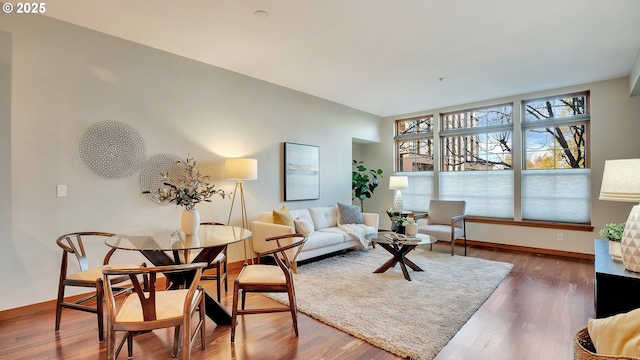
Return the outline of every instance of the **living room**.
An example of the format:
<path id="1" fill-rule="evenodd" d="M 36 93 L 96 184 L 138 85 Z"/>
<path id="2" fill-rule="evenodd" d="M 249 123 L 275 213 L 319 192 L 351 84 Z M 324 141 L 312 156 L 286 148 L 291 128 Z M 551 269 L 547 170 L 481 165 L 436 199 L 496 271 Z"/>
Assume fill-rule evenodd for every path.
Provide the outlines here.
<path id="1" fill-rule="evenodd" d="M 515 113 L 522 100 L 585 91 L 590 91 L 591 231 L 469 222 L 469 240 L 509 246 L 532 248 L 575 256 L 593 254 L 593 240 L 604 224 L 625 221 L 632 204 L 598 200 L 605 159 L 640 158 L 640 145 L 636 138 L 640 130 L 640 96 L 629 96 L 639 86 L 640 58 L 636 57 L 628 75 L 531 92 L 514 91 L 502 96 L 381 116 L 127 40 L 40 15 L 17 16 L 0 13 L 0 145 L 0 183 L 6 191 L 0 193 L 0 237 L 3 243 L 1 285 L 12 294 L 0 298 L 0 312 L 54 300 L 61 256 L 54 240 L 61 234 L 82 229 L 121 232 L 147 228 L 159 223 L 179 225 L 180 209 L 170 206 L 157 206 L 141 195 L 137 175 L 122 179 L 104 179 L 85 167 L 79 153 L 79 140 L 87 127 L 104 120 L 117 120 L 133 126 L 144 138 L 147 156 L 162 153 L 193 157 L 218 187 L 233 192 L 235 182 L 224 178 L 224 159 L 246 157 L 258 159 L 258 179 L 244 183 L 249 219 L 255 219 L 260 211 L 276 209 L 283 205 L 294 209 L 351 202 L 351 159 L 363 160 L 369 167 L 384 169 L 384 176 L 373 198 L 365 200 L 364 211 L 382 213 L 393 204 L 393 192 L 388 190 L 388 176 L 394 173 L 393 133 L 395 119 L 512 102 Z M 320 200 L 284 202 L 283 198 L 283 142 L 315 145 L 320 149 Z M 226 221 L 231 200 L 217 198 L 199 209 L 203 220 Z M 229 248 L 229 262 L 241 262 L 244 256 L 241 244 Z M 57 185 L 66 185 L 67 197 L 56 197 Z M 122 261 L 140 262 L 138 254 L 125 254 Z M 380 229 L 390 228 L 390 222 L 381 215 Z M 241 218 L 237 212 L 231 222 L 238 224 Z M 634 52 L 640 48 L 639 39 L 635 37 Z M 449 84 L 446 76 L 440 85 Z"/>

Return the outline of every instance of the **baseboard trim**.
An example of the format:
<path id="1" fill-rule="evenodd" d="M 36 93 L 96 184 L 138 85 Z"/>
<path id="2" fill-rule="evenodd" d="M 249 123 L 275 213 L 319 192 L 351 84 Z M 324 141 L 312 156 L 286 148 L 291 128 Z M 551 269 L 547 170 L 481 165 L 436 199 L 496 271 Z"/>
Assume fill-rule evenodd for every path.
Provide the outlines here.
<path id="1" fill-rule="evenodd" d="M 590 260 L 594 260 L 594 255 L 592 254 L 579 253 L 560 250 L 539 248 L 516 245 L 495 243 L 482 241 L 471 240 L 467 240 L 467 244 L 475 246 L 484 248 L 488 248 L 510 250 L 526 252 L 539 254 L 552 255 L 573 258 Z M 456 244 L 458 244 L 462 241 L 457 239 Z"/>

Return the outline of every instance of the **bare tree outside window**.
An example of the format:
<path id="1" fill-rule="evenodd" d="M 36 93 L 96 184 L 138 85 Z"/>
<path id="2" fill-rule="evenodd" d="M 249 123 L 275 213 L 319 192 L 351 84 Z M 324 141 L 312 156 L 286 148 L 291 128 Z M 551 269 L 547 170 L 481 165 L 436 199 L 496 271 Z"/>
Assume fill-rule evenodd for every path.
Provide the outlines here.
<path id="1" fill-rule="evenodd" d="M 524 133 L 525 149 L 525 160 L 524 164 L 526 169 L 551 169 L 574 168 L 588 168 L 587 155 L 587 140 L 589 116 L 587 103 L 587 95 L 579 94 L 549 99 L 536 100 L 525 103 Z M 538 123 L 545 126 L 537 126 Z"/>
<path id="2" fill-rule="evenodd" d="M 433 171 L 434 161 L 433 155 L 434 151 L 433 134 L 434 130 L 433 117 L 430 116 L 399 120 L 396 121 L 396 134 L 395 138 L 396 146 L 396 167 L 397 171 Z"/>
<path id="3" fill-rule="evenodd" d="M 512 170 L 512 105 L 503 105 L 495 107 L 466 110 L 442 115 L 442 129 L 441 133 L 442 145 L 442 171 L 502 170 Z"/>

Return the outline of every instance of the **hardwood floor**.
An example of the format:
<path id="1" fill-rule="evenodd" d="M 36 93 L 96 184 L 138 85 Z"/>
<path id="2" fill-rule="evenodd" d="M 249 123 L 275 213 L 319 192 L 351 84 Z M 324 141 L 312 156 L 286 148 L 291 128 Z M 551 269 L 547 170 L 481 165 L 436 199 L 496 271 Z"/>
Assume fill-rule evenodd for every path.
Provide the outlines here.
<path id="1" fill-rule="evenodd" d="M 507 250 L 500 250 L 469 246 L 468 256 L 513 263 L 513 270 L 491 296 L 441 351 L 435 359 L 573 359 L 572 342 L 574 333 L 587 322 L 588 317 L 595 317 L 593 306 L 593 261 Z M 396 359 L 396 356 L 310 318 L 303 314 L 298 314 L 300 337 L 294 337 L 290 315 L 286 313 L 248 315 L 239 319 L 235 344 L 230 344 L 230 326 L 218 326 L 207 319 L 207 349 L 202 351 L 198 340 L 192 351 L 192 359 Z M 96 315 L 64 309 L 60 333 L 54 333 L 55 310 L 49 310 L 0 321 L 0 359 L 105 359 L 104 343 L 98 343 Z M 152 359 L 171 358 L 173 330 L 164 330 L 135 336 L 134 359 Z M 248 294 L 247 300 L 269 307 L 273 301 L 261 295 Z M 222 304 L 230 310 L 232 297 L 230 292 L 223 295 Z M 449 252 L 449 244 L 436 244 L 433 251 Z M 215 281 L 208 281 L 206 286 L 209 291 L 215 292 Z M 230 291 L 237 272 L 230 274 Z M 119 359 L 127 359 L 125 348 Z"/>

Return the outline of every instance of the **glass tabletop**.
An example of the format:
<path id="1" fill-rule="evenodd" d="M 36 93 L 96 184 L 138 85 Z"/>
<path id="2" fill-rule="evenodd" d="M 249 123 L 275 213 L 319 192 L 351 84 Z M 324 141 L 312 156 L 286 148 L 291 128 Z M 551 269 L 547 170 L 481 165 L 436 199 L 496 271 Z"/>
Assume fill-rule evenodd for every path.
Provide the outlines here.
<path id="1" fill-rule="evenodd" d="M 198 230 L 197 234 L 191 235 L 185 235 L 181 229 L 170 228 L 160 228 L 137 231 L 125 234 L 118 234 L 112 237 L 108 238 L 105 242 L 108 246 L 120 249 L 133 250 L 151 250 L 166 251 L 181 250 L 200 249 L 227 245 L 245 240 L 251 237 L 252 234 L 250 230 L 239 227 L 219 225 L 201 225 Z"/>
<path id="2" fill-rule="evenodd" d="M 376 233 L 366 234 L 366 239 L 377 243 L 390 244 L 399 244 L 418 245 L 422 245 L 434 243 L 438 240 L 434 237 L 429 235 L 423 234 L 418 234 L 409 236 L 398 234 L 398 239 L 393 238 L 392 235 L 396 233 L 388 232 L 380 232 Z"/>

